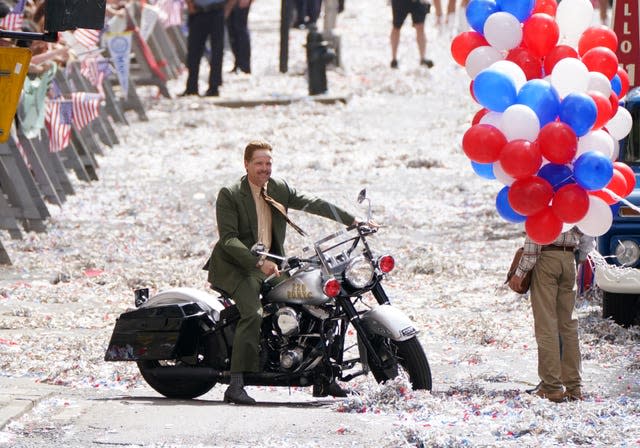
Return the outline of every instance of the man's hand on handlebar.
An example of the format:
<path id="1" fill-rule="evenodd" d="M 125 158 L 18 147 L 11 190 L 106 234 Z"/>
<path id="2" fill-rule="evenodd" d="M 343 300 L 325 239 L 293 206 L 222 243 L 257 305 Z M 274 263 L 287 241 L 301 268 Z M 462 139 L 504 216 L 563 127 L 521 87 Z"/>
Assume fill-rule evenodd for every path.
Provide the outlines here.
<path id="1" fill-rule="evenodd" d="M 260 269 L 265 275 L 279 277 L 280 275 L 279 269 L 277 264 L 272 261 L 266 259 L 261 267 L 260 265 Z"/>

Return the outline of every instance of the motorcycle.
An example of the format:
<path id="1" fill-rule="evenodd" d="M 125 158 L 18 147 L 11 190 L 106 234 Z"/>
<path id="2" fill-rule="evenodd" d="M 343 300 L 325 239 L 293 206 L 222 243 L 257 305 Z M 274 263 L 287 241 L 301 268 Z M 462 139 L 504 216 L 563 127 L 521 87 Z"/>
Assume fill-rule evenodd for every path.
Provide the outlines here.
<path id="1" fill-rule="evenodd" d="M 263 315 L 260 340 L 260 372 L 244 374 L 245 385 L 304 386 L 330 383 L 335 380 L 346 382 L 371 372 L 376 381 L 384 382 L 403 373 L 416 389 L 432 390 L 432 379 L 429 363 L 417 336 L 418 331 L 412 321 L 400 310 L 392 305 L 382 285 L 385 276 L 395 268 L 394 258 L 388 254 L 374 255 L 368 240 L 377 233 L 379 227 L 371 225 L 371 203 L 363 189 L 358 196 L 358 203 L 368 202 L 367 223 L 359 223 L 315 241 L 312 248 L 303 249 L 305 256 L 281 257 L 265 252 L 264 246 L 256 245 L 251 249 L 254 255 L 262 255 L 281 261 L 281 277 L 275 283 L 272 275 L 264 280 L 261 296 Z M 192 288 L 173 288 L 150 297 L 146 288 L 135 292 L 135 309 L 125 312 L 117 319 L 105 356 L 105 361 L 135 361 L 146 382 L 156 391 L 169 398 L 191 399 L 205 394 L 218 383 L 228 384 L 230 380 L 230 364 L 235 329 L 240 316 L 230 297 L 222 292 L 220 297 Z M 369 306 L 364 295 L 375 298 L 377 306 Z M 350 325 L 355 331 L 356 338 L 351 337 Z"/>

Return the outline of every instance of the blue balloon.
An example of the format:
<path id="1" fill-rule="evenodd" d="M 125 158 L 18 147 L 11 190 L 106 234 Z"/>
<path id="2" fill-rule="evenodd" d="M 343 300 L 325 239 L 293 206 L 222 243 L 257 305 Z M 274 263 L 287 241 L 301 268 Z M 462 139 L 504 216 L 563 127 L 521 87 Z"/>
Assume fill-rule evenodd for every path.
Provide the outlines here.
<path id="1" fill-rule="evenodd" d="M 597 108 L 593 99 L 585 93 L 578 92 L 574 92 L 569 94 L 561 101 L 560 105 L 559 116 L 560 120 L 569 125 L 574 131 L 578 137 L 586 135 L 594 124 L 597 117 Z"/>
<path id="2" fill-rule="evenodd" d="M 618 74 L 617 74 L 610 80 L 611 87 L 614 92 L 618 96 L 619 96 L 622 90 L 622 83 L 620 78 Z"/>
<path id="3" fill-rule="evenodd" d="M 587 151 L 577 158 L 574 164 L 574 176 L 577 183 L 588 191 L 595 191 L 604 188 L 610 181 L 613 175 L 613 163 L 608 157 L 597 151 Z"/>
<path id="4" fill-rule="evenodd" d="M 467 21 L 472 28 L 480 34 L 484 35 L 484 25 L 488 17 L 495 12 L 499 12 L 499 8 L 494 0 L 471 0 L 467 6 L 466 11 L 466 15 Z"/>
<path id="5" fill-rule="evenodd" d="M 473 88 L 474 96 L 480 104 L 491 111 L 502 112 L 515 103 L 517 96 L 517 91 L 514 81 L 506 74 L 500 71 L 494 69 L 488 68 L 477 74 L 473 83 Z"/>
<path id="6" fill-rule="evenodd" d="M 497 6 L 501 11 L 509 13 L 516 17 L 520 22 L 524 22 L 531 14 L 535 5 L 535 0 L 496 0 Z"/>
<path id="7" fill-rule="evenodd" d="M 480 163 L 471 161 L 472 168 L 476 174 L 483 178 L 491 180 L 496 179 L 493 170 L 493 163 Z"/>
<path id="8" fill-rule="evenodd" d="M 538 176 L 548 181 L 552 186 L 555 192 L 556 191 L 563 186 L 574 182 L 573 177 L 573 171 L 566 165 L 548 163 L 539 169 Z"/>
<path id="9" fill-rule="evenodd" d="M 533 110 L 536 114 L 542 127 L 546 124 L 555 120 L 559 112 L 560 104 L 560 98 L 555 88 L 547 81 L 540 79 L 532 79 L 523 85 L 517 95 L 516 102 L 527 106 Z"/>
<path id="10" fill-rule="evenodd" d="M 525 221 L 527 217 L 518 213 L 514 211 L 509 203 L 508 198 L 509 187 L 505 185 L 505 187 L 501 189 L 496 198 L 496 208 L 500 216 L 507 221 L 514 223 L 520 223 Z"/>

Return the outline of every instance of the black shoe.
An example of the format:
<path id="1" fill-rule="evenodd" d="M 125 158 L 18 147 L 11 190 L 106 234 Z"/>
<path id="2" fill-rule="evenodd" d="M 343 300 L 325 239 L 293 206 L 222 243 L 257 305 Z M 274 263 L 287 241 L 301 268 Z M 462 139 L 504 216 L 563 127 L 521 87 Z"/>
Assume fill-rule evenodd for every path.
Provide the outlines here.
<path id="1" fill-rule="evenodd" d="M 217 97 L 219 96 L 219 92 L 218 89 L 212 90 L 210 89 L 206 91 L 205 96 L 208 97 Z"/>
<path id="2" fill-rule="evenodd" d="M 390 67 L 394 69 L 397 69 L 398 67 L 398 61 L 395 59 L 393 59 L 390 64 Z"/>
<path id="3" fill-rule="evenodd" d="M 312 397 L 325 397 L 330 395 L 334 397 L 342 398 L 347 397 L 347 391 L 340 386 L 335 382 L 328 384 L 325 383 L 321 384 L 317 384 L 313 386 Z"/>
<path id="4" fill-rule="evenodd" d="M 242 386 L 237 386 L 231 385 L 225 390 L 223 401 L 226 403 L 233 403 L 243 405 L 256 405 L 256 400 L 249 396 Z"/>
<path id="5" fill-rule="evenodd" d="M 180 96 L 178 97 L 194 96 L 198 96 L 198 91 L 186 90 L 177 96 Z"/>
<path id="6" fill-rule="evenodd" d="M 433 61 L 429 59 L 422 59 L 420 63 L 422 65 L 427 66 L 427 68 L 432 68 L 434 65 Z"/>

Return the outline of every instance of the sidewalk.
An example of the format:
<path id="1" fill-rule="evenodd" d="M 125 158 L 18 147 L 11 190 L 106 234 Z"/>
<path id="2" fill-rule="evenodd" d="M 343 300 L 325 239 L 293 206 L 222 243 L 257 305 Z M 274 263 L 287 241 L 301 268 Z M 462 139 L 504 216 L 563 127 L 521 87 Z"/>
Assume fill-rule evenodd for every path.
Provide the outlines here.
<path id="1" fill-rule="evenodd" d="M 0 377 L 0 431 L 4 429 L 10 422 L 20 417 L 31 409 L 41 401 L 61 390 L 60 386 L 56 386 L 38 383 L 34 379 L 28 378 L 22 378 Z"/>

